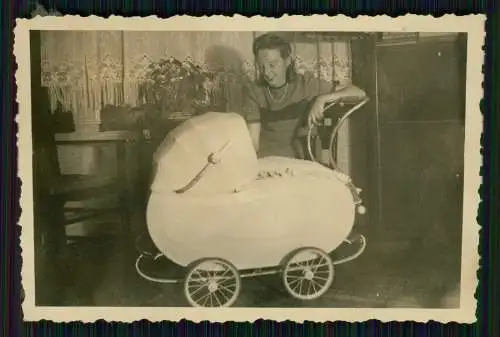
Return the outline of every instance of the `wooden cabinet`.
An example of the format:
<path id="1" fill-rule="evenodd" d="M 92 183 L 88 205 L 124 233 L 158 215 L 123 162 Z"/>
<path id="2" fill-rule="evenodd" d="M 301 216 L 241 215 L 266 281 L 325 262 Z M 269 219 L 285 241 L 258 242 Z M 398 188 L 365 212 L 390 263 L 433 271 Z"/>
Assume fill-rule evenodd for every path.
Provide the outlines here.
<path id="1" fill-rule="evenodd" d="M 370 211 L 366 221 L 377 230 L 407 239 L 426 233 L 436 238 L 452 234 L 460 237 L 463 181 L 463 163 L 464 137 L 466 52 L 464 36 L 459 35 L 449 39 L 430 39 L 409 44 L 379 45 L 376 38 L 353 43 L 353 80 L 365 88 L 372 100 L 364 116 L 358 116 L 352 125 L 352 153 L 353 178 L 368 190 L 363 196 Z"/>

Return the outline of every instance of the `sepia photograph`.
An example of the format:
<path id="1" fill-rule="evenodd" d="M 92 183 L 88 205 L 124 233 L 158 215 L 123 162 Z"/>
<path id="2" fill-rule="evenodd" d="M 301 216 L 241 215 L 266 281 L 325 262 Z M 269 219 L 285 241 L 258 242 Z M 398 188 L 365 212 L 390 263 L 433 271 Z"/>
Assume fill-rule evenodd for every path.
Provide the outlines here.
<path id="1" fill-rule="evenodd" d="M 438 18 L 413 16 L 341 18 L 291 16 L 279 19 L 224 17 L 160 19 L 153 18 L 41 17 L 17 21 L 16 34 L 20 176 L 22 180 L 21 236 L 25 319 L 65 321 L 106 319 L 118 321 L 180 319 L 221 321 L 258 318 L 306 320 L 427 320 L 468 322 L 475 320 L 476 272 L 479 266 L 477 213 L 479 204 L 482 73 L 483 19 L 479 16 L 449 16 Z"/>

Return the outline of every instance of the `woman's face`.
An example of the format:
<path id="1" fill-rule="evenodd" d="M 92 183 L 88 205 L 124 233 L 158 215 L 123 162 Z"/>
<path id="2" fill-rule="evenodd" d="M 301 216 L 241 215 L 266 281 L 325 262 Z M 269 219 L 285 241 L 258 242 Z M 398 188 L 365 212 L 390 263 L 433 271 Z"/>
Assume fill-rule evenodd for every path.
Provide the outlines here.
<path id="1" fill-rule="evenodd" d="M 274 87 L 279 87 L 283 86 L 286 82 L 286 76 L 288 67 L 290 64 L 290 57 L 283 59 L 281 55 L 279 50 L 275 49 L 263 49 L 258 51 L 257 58 L 257 62 L 259 71 L 269 86 Z"/>

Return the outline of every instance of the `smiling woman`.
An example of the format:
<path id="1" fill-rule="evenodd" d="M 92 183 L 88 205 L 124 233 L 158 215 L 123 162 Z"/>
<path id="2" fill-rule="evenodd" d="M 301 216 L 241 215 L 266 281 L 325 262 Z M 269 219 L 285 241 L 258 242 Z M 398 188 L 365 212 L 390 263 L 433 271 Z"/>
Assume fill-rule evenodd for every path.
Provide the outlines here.
<path id="1" fill-rule="evenodd" d="M 364 92 L 353 86 L 346 86 L 340 89 L 333 83 L 317 78 L 311 73 L 300 74 L 296 71 L 290 42 L 279 36 L 271 34 L 265 34 L 256 38 L 253 45 L 253 51 L 258 71 L 257 80 L 246 87 L 243 112 L 248 124 L 254 145 L 261 157 L 268 156 L 281 156 L 299 158 L 305 158 L 305 153 L 301 145 L 300 134 L 306 134 L 304 129 L 307 125 L 319 121 L 323 116 L 323 108 L 325 104 L 349 96 L 364 96 Z"/>

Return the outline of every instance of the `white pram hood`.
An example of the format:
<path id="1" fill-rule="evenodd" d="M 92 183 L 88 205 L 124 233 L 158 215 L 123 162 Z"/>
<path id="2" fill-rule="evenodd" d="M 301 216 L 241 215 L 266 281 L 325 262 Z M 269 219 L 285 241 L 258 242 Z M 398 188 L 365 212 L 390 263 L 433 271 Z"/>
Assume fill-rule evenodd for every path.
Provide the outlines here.
<path id="1" fill-rule="evenodd" d="M 188 191 L 192 195 L 208 195 L 231 192 L 252 181 L 256 176 L 258 171 L 257 156 L 250 137 L 245 120 L 239 115 L 235 113 L 226 113 L 210 112 L 192 118 L 182 124 L 168 134 L 156 152 L 154 157 L 155 161 L 156 171 L 151 188 L 153 192 L 171 192 L 183 188 L 198 175 L 208 163 L 208 157 L 213 153 L 217 153 L 220 159 L 220 163 L 208 168 L 201 179 Z"/>

